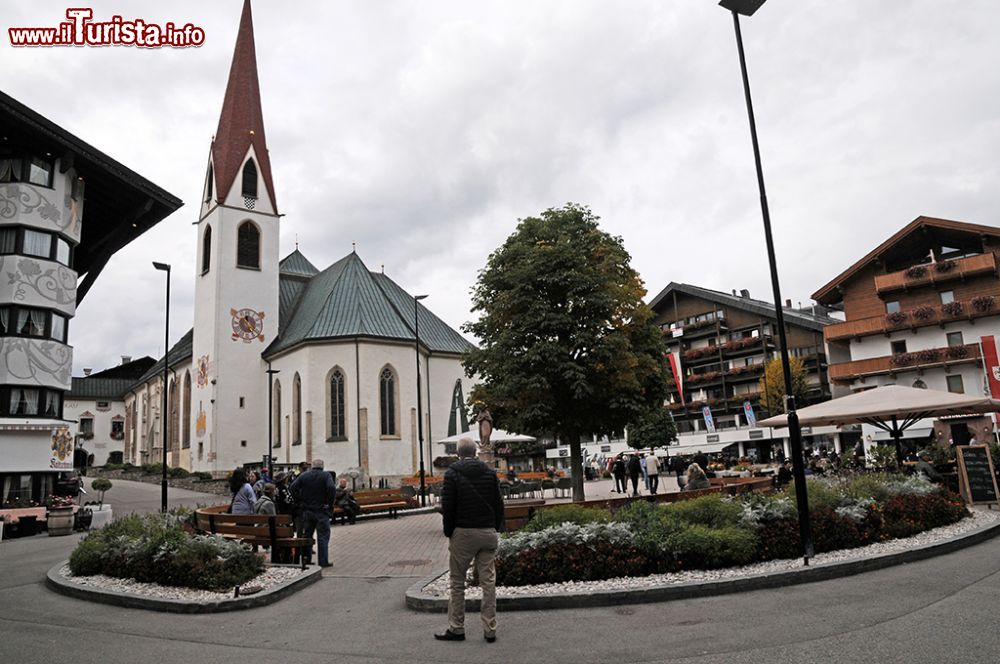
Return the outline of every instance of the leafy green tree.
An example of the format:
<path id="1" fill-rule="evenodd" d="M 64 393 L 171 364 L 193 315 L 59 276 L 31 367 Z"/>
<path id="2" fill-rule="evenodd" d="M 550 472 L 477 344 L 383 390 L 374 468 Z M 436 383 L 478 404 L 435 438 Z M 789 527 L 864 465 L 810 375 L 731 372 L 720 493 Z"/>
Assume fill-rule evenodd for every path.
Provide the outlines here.
<path id="1" fill-rule="evenodd" d="M 467 374 L 483 381 L 471 392 L 469 401 L 489 407 L 497 427 L 518 432 L 555 432 L 561 442 L 570 446 L 574 501 L 584 500 L 581 436 L 620 429 L 665 400 L 667 371 L 661 332 L 652 322 L 653 312 L 643 301 L 646 291 L 620 239 L 600 230 L 597 217 L 585 206 L 572 204 L 521 220 L 515 232 L 490 257 L 473 290 L 473 310 L 480 318 L 462 328 L 480 339 L 481 347 L 468 351 L 463 360 Z"/>
<path id="2" fill-rule="evenodd" d="M 784 402 L 785 388 L 783 373 L 783 364 L 779 356 L 767 362 L 764 374 L 759 383 L 760 399 L 760 405 L 771 416 L 778 415 L 785 412 Z M 790 368 L 792 376 L 792 393 L 796 400 L 796 407 L 804 407 L 807 393 L 808 393 L 807 370 L 801 358 L 795 357 L 790 357 Z"/>
<path id="3" fill-rule="evenodd" d="M 628 427 L 628 445 L 635 449 L 641 449 L 661 447 L 665 447 L 676 440 L 676 427 L 671 413 L 660 405 L 645 414 L 634 423 Z"/>

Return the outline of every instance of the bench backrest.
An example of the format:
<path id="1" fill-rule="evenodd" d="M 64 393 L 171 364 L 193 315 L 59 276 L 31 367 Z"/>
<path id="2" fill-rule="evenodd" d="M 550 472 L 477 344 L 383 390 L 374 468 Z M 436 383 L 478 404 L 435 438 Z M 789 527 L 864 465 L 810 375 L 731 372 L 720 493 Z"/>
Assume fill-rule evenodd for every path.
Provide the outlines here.
<path id="1" fill-rule="evenodd" d="M 225 512 L 228 506 L 215 506 L 196 510 L 196 525 L 199 530 L 214 534 L 241 537 L 267 537 L 271 540 L 294 537 L 295 531 L 293 518 L 289 515 L 236 515 Z"/>

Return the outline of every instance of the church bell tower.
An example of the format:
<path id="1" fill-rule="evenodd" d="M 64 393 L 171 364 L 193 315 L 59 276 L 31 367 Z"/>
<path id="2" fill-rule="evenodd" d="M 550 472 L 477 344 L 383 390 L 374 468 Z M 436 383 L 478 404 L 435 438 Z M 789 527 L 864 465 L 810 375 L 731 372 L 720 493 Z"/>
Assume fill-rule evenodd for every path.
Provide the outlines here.
<path id="1" fill-rule="evenodd" d="M 262 450 L 266 450 L 267 376 L 261 353 L 278 333 L 279 219 L 263 123 L 250 2 L 245 0 L 219 123 L 211 146 L 197 226 L 197 251 L 192 359 L 196 378 L 192 382 L 192 469 L 222 472 L 246 462 L 260 460 Z"/>

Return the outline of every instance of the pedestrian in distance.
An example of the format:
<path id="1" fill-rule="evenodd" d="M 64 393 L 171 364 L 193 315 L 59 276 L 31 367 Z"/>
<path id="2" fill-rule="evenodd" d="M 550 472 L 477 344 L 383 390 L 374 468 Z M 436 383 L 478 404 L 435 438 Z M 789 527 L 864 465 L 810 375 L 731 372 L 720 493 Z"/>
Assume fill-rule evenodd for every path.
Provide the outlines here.
<path id="1" fill-rule="evenodd" d="M 651 494 L 656 494 L 658 490 L 659 478 L 659 463 L 655 454 L 650 454 L 646 459 L 646 470 L 648 481 L 648 488 Z"/>
<path id="2" fill-rule="evenodd" d="M 615 493 L 627 494 L 626 473 L 626 465 L 621 455 L 619 455 L 614 461 L 611 466 L 611 472 L 615 481 Z"/>
<path id="3" fill-rule="evenodd" d="M 229 513 L 233 514 L 244 515 L 249 515 L 253 514 L 253 507 L 257 497 L 248 481 L 247 475 L 242 467 L 236 467 L 230 475 L 229 487 L 232 497 Z"/>
<path id="4" fill-rule="evenodd" d="M 707 476 L 698 463 L 691 463 L 687 470 L 688 481 L 684 488 L 685 491 L 704 489 L 709 489 L 711 485 Z"/>
<path id="5" fill-rule="evenodd" d="M 324 471 L 324 460 L 314 459 L 310 470 L 303 473 L 292 483 L 290 490 L 294 499 L 302 507 L 302 536 L 310 540 L 310 545 L 304 556 L 305 564 L 311 564 L 313 553 L 312 540 L 315 532 L 318 549 L 318 564 L 322 567 L 330 567 L 329 554 L 331 507 L 334 501 L 336 488 L 330 474 Z"/>
<path id="6" fill-rule="evenodd" d="M 640 463 L 640 467 L 643 478 L 643 482 L 646 489 L 648 492 L 650 487 L 649 478 L 646 465 L 647 459 L 645 454 L 640 453 L 639 456 Z"/>
<path id="7" fill-rule="evenodd" d="M 638 485 L 638 479 L 641 473 L 641 465 L 637 454 L 632 454 L 629 459 L 627 466 L 628 473 L 632 486 L 632 496 L 639 496 Z"/>
<path id="8" fill-rule="evenodd" d="M 262 486 L 262 494 L 258 497 L 253 506 L 253 513 L 271 516 L 277 515 L 276 506 L 274 500 L 276 493 L 276 489 L 275 484 L 267 483 Z"/>
<path id="9" fill-rule="evenodd" d="M 449 538 L 449 580 L 448 629 L 434 634 L 437 640 L 460 641 L 465 640 L 465 583 L 470 564 L 475 563 L 482 592 L 481 621 L 485 640 L 490 643 L 496 641 L 495 557 L 499 533 L 503 524 L 504 508 L 495 471 L 486 464 L 475 458 L 477 449 L 471 438 L 461 438 L 457 447 L 459 461 L 452 464 L 445 473 L 440 502 L 445 536 Z"/>

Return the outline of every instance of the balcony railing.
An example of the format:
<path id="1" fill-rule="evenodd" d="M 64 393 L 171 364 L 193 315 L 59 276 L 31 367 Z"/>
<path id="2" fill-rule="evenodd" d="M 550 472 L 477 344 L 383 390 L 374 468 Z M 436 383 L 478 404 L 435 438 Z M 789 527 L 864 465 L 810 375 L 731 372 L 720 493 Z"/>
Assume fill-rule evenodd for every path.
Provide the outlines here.
<path id="1" fill-rule="evenodd" d="M 906 371 L 920 370 L 971 362 L 981 362 L 981 351 L 978 343 L 939 348 L 841 363 L 828 365 L 830 381 L 850 381 L 868 376 L 891 374 Z"/>
<path id="2" fill-rule="evenodd" d="M 989 296 L 981 296 L 968 301 L 957 301 L 942 305 L 917 307 L 911 310 L 828 325 L 824 329 L 824 336 L 827 342 L 853 339 L 878 334 L 886 334 L 893 331 L 943 324 L 954 321 L 967 320 L 1000 314 L 997 303 Z"/>
<path id="3" fill-rule="evenodd" d="M 903 290 L 928 285 L 932 285 L 979 274 L 997 272 L 997 258 L 992 252 L 970 257 L 914 266 L 907 269 L 875 276 L 876 291 L 880 294 L 897 290 Z"/>

